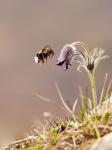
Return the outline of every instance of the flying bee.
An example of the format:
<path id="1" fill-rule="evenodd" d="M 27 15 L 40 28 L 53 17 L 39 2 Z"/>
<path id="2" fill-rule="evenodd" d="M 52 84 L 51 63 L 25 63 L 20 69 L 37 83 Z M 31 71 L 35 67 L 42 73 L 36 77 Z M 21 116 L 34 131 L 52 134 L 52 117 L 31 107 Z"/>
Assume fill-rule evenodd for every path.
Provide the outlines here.
<path id="1" fill-rule="evenodd" d="M 44 48 L 38 51 L 37 52 L 35 58 L 35 62 L 38 63 L 42 62 L 43 64 L 46 60 L 47 62 L 48 56 L 49 58 L 54 56 L 54 52 L 52 48 L 49 46 L 45 46 Z"/>

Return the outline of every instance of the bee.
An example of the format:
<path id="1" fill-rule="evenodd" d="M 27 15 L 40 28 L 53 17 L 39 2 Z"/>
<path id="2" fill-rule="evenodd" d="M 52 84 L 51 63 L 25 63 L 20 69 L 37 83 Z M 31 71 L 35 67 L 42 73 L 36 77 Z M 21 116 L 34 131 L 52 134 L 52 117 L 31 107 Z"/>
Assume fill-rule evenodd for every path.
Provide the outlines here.
<path id="1" fill-rule="evenodd" d="M 38 51 L 37 52 L 35 58 L 35 62 L 38 63 L 42 62 L 43 64 L 46 60 L 47 62 L 48 56 L 49 58 L 54 56 L 54 51 L 49 45 L 47 46 L 46 46 L 42 49 Z"/>

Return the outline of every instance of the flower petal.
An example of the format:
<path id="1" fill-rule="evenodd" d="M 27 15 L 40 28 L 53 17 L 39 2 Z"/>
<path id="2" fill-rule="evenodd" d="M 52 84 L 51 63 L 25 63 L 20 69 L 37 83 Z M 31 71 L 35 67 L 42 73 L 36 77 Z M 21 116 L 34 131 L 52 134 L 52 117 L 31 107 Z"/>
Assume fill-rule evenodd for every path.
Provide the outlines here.
<path id="1" fill-rule="evenodd" d="M 83 64 L 79 64 L 77 67 L 77 71 L 82 72 L 81 70 L 82 68 L 86 69 L 86 66 Z"/>
<path id="2" fill-rule="evenodd" d="M 105 55 L 101 57 L 97 57 L 94 61 L 94 66 L 95 68 L 93 69 L 96 69 L 98 65 L 101 60 L 109 58 L 109 56 L 107 55 Z"/>
<path id="3" fill-rule="evenodd" d="M 105 52 L 105 50 L 101 48 L 99 50 L 99 56 L 103 56 Z"/>
<path id="4" fill-rule="evenodd" d="M 59 56 L 58 59 L 57 65 L 61 66 L 64 65 L 65 65 L 65 68 L 68 69 L 68 66 L 71 65 L 71 62 L 74 56 L 74 51 L 72 47 L 68 44 L 66 45 L 65 45 L 61 51 Z"/>
<path id="5" fill-rule="evenodd" d="M 68 54 L 71 50 L 71 48 L 67 45 L 65 45 L 61 51 L 59 57 L 58 56 L 58 61 L 61 62 L 65 60 L 67 58 Z"/>

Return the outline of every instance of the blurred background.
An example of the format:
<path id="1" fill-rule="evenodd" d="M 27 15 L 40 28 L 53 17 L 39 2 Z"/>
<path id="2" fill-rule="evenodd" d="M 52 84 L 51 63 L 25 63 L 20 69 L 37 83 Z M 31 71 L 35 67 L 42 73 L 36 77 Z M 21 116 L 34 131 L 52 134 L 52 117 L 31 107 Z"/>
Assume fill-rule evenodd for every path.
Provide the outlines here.
<path id="1" fill-rule="evenodd" d="M 65 100 L 66 100 L 71 106 L 79 94 L 78 87 L 82 85 L 83 91 L 86 84 L 89 88 L 89 82 L 85 72 L 81 73 L 76 71 L 76 63 L 67 71 L 62 70 L 61 68 L 56 66 L 56 61 L 60 51 L 64 44 L 70 43 L 74 41 L 81 41 L 86 43 L 90 49 L 96 47 L 100 47 L 106 49 L 110 59 L 102 61 L 99 67 L 96 71 L 97 91 L 98 95 L 100 95 L 104 79 L 106 73 L 109 72 L 109 79 L 112 75 L 112 28 L 112 0 L 54 0 L 9 0 L 0 0 L 0 135 L 6 139 L 10 134 L 16 133 L 16 135 L 21 133 L 30 126 L 34 122 L 38 124 L 39 120 L 43 118 L 43 112 L 50 112 L 54 115 L 59 116 L 65 116 L 66 114 L 57 106 L 53 103 L 55 102 L 61 106 L 61 102 L 53 82 L 57 82 Z M 44 47 L 46 44 L 50 44 L 54 49 L 56 54 L 54 58 L 49 60 L 48 62 L 42 65 L 34 63 L 34 57 L 37 51 Z M 40 99 L 35 96 L 36 92 L 52 100 L 52 103 L 48 103 Z"/>

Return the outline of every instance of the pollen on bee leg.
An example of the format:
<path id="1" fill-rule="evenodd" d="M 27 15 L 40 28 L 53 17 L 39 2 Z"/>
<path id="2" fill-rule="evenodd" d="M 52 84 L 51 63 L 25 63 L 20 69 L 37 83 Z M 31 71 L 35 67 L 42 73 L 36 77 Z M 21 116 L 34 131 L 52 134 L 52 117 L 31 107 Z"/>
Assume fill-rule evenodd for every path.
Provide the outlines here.
<path id="1" fill-rule="evenodd" d="M 34 58 L 36 63 L 38 63 L 38 57 L 34 56 L 36 57 Z"/>

